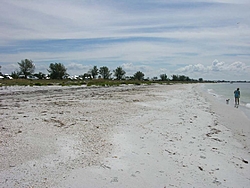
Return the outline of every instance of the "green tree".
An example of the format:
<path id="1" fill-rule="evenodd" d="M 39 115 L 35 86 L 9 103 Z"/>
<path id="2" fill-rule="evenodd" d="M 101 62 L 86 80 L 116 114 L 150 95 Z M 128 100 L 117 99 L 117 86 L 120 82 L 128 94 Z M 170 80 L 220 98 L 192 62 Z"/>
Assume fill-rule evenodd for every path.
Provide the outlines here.
<path id="1" fill-rule="evenodd" d="M 95 79 L 99 72 L 99 71 L 97 67 L 98 66 L 95 66 L 89 71 L 93 79 L 94 78 Z"/>
<path id="2" fill-rule="evenodd" d="M 179 77 L 179 81 L 186 81 L 187 77 L 186 79 L 186 76 L 182 75 L 180 76 Z"/>
<path id="3" fill-rule="evenodd" d="M 20 71 L 19 73 L 21 76 L 21 74 L 25 75 L 25 78 L 27 78 L 27 76 L 32 74 L 33 73 L 35 69 L 35 65 L 34 65 L 32 60 L 24 59 L 26 60 L 21 60 L 21 63 L 18 62 L 19 67 Z"/>
<path id="4" fill-rule="evenodd" d="M 1 71 L 1 69 L 2 67 L 0 65 L 0 76 L 4 76 L 3 75 Z"/>
<path id="5" fill-rule="evenodd" d="M 177 75 L 172 75 L 172 80 L 175 81 L 179 81 L 179 76 Z"/>
<path id="6" fill-rule="evenodd" d="M 50 78 L 53 79 L 62 79 L 63 77 L 69 75 L 66 73 L 66 69 L 64 65 L 60 63 L 51 63 L 48 70 L 47 70 L 50 74 Z"/>
<path id="7" fill-rule="evenodd" d="M 15 79 L 18 79 L 19 75 L 20 74 L 16 71 L 15 71 L 11 73 L 11 77 Z"/>
<path id="8" fill-rule="evenodd" d="M 85 79 L 91 79 L 92 76 L 94 76 L 89 73 L 84 73 L 84 75 L 82 75 L 82 78 Z"/>
<path id="9" fill-rule="evenodd" d="M 104 66 L 102 67 L 100 67 L 99 73 L 102 77 L 104 79 L 109 79 L 111 77 L 112 73 L 110 73 L 110 71 L 108 67 Z"/>
<path id="10" fill-rule="evenodd" d="M 153 81 L 157 81 L 158 79 L 158 77 L 156 76 L 152 78 Z M 149 78 L 148 79 L 149 81 Z"/>
<path id="11" fill-rule="evenodd" d="M 144 74 L 140 71 L 136 72 L 134 75 L 134 79 L 136 80 L 140 80 L 140 81 L 144 79 Z"/>
<path id="12" fill-rule="evenodd" d="M 172 80 L 175 81 L 182 81 L 182 82 L 186 81 L 190 81 L 192 80 L 188 77 L 184 75 L 172 75 Z"/>
<path id="13" fill-rule="evenodd" d="M 40 72 L 33 75 L 40 79 L 45 79 L 46 77 L 46 75 L 44 73 Z"/>
<path id="14" fill-rule="evenodd" d="M 113 69 L 114 75 L 115 76 L 117 80 L 120 80 L 124 78 L 126 73 L 122 68 L 123 67 L 117 67 L 114 71 Z"/>
<path id="15" fill-rule="evenodd" d="M 160 77 L 162 81 L 167 81 L 168 79 L 166 74 L 161 74 Z"/>

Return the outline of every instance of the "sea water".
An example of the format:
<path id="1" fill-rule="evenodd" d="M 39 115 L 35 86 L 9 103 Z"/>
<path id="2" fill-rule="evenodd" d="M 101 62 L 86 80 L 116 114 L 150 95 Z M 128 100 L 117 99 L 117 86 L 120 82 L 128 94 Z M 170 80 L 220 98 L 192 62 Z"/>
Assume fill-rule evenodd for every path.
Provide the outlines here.
<path id="1" fill-rule="evenodd" d="M 204 89 L 210 94 L 214 96 L 219 100 L 226 103 L 226 100 L 230 99 L 229 101 L 229 105 L 234 106 L 234 92 L 238 87 L 240 90 L 240 102 L 239 109 L 242 110 L 250 119 L 250 83 L 239 83 L 236 82 L 232 83 L 220 83 L 204 84 Z"/>

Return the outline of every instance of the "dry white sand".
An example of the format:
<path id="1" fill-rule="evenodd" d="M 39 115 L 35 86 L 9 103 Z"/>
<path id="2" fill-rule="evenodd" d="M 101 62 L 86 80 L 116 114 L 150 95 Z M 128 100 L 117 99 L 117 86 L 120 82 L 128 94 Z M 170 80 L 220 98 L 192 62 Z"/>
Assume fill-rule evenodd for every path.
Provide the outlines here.
<path id="1" fill-rule="evenodd" d="M 212 97 L 202 93 L 197 85 L 184 85 L 127 86 L 104 88 L 69 87 L 17 87 L 1 88 L 0 93 L 0 180 L 0 187 L 75 187 L 79 188 L 100 187 L 171 187 L 250 187 L 250 169 L 249 165 L 250 155 L 250 121 L 240 110 L 223 104 L 217 103 Z"/>

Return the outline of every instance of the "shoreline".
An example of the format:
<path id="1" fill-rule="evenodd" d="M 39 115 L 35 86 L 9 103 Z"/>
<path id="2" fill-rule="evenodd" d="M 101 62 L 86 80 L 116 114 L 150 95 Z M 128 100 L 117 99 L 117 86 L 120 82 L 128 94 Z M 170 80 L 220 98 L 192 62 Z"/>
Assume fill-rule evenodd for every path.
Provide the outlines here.
<path id="1" fill-rule="evenodd" d="M 230 99 L 229 104 L 228 102 L 227 106 L 234 107 L 234 100 L 233 95 L 228 96 L 224 96 L 223 94 L 223 96 L 213 92 L 207 90 L 211 90 L 212 89 L 208 89 L 210 88 L 205 85 L 210 85 L 210 83 L 205 83 L 207 84 L 202 84 L 202 88 L 201 88 L 205 93 L 209 93 L 213 98 L 214 96 L 214 100 L 220 103 L 224 104 L 226 103 L 226 99 Z M 243 111 L 245 114 L 249 119 L 250 121 L 250 103 L 245 101 L 242 101 L 240 98 L 240 101 L 239 110 Z M 238 87 L 240 87 L 239 85 Z"/>
<path id="2" fill-rule="evenodd" d="M 0 183 L 1 187 L 97 187 L 216 187 L 247 187 L 250 183 L 249 173 L 250 169 L 248 162 L 250 161 L 249 139 L 250 135 L 249 120 L 239 111 L 220 105 L 212 98 L 199 89 L 200 85 L 194 84 L 176 84 L 169 85 L 131 86 L 103 88 L 87 88 L 51 90 L 47 92 L 27 92 L 16 95 L 1 95 L 1 133 Z"/>
<path id="3" fill-rule="evenodd" d="M 244 111 L 243 107 L 235 108 L 232 104 L 230 105 L 227 104 L 215 97 L 208 93 L 202 89 L 201 88 L 201 93 L 211 104 L 211 108 L 215 113 L 218 117 L 218 121 L 222 124 L 227 127 L 232 131 L 234 135 L 240 142 L 244 143 L 245 147 L 247 147 L 250 152 L 250 116 Z M 246 135 L 247 136 L 242 136 L 242 135 Z"/>

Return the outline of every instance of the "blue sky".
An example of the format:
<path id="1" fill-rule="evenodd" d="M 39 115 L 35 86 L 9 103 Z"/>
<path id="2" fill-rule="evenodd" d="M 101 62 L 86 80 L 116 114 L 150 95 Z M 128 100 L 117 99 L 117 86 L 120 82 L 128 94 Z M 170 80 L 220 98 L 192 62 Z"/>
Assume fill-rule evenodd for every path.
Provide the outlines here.
<path id="1" fill-rule="evenodd" d="M 1 72 L 8 74 L 19 69 L 17 62 L 27 58 L 34 61 L 36 72 L 42 72 L 46 73 L 50 63 L 63 63 L 70 75 L 78 75 L 86 73 L 94 66 L 106 66 L 113 70 L 120 66 L 126 71 L 126 75 L 131 76 L 138 71 L 142 71 L 146 77 L 157 77 L 161 74 L 167 74 L 170 79 L 173 74 L 185 75 L 196 79 L 200 78 L 214 80 L 250 80 L 250 0 L 244 0 L 125 0 L 45 0 L 41 1 L 21 0 L 0 0 L 0 58 Z"/>

